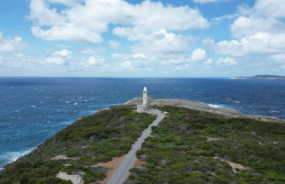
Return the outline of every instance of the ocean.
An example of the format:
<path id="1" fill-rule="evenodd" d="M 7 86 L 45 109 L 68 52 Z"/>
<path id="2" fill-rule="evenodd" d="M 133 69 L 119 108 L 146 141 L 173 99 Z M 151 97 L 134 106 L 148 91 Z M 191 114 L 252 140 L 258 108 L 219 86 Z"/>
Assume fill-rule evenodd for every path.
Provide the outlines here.
<path id="1" fill-rule="evenodd" d="M 128 78 L 0 78 L 0 170 L 6 164 L 28 153 L 57 132 L 63 129 L 74 122 L 78 118 L 90 115 L 100 109 L 107 107 L 124 103 L 136 97 L 141 97 L 143 88 L 147 86 L 150 97 L 160 98 L 183 99 L 206 103 L 213 107 L 232 108 L 239 110 L 244 114 L 255 114 L 269 116 L 274 116 L 280 118 L 285 119 L 285 80 L 234 80 L 218 78 L 134 78 L 134 79 Z"/>

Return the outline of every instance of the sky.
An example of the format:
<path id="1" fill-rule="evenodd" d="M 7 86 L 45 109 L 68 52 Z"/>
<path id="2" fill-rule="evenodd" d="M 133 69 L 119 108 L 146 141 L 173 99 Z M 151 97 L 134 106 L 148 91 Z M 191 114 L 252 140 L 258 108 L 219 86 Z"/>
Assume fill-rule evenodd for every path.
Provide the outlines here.
<path id="1" fill-rule="evenodd" d="M 285 0 L 166 0 L 162 1 L 138 0 L 11 0 L 7 1 L 0 1 L 0 76 L 29 77 L 226 77 L 249 76 L 260 74 L 285 75 Z"/>

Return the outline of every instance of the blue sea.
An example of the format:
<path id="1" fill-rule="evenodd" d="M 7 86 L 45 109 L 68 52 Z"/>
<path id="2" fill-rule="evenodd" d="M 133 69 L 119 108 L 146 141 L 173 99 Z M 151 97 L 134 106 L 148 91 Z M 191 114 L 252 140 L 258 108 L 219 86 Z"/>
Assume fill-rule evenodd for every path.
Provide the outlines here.
<path id="1" fill-rule="evenodd" d="M 173 98 L 197 101 L 206 103 L 214 107 L 234 108 L 239 110 L 244 114 L 254 114 L 272 116 L 285 119 L 285 80 L 234 80 L 219 78 L 150 78 L 146 79 L 116 78 L 0 78 L 0 169 L 6 164 L 28 153 L 57 132 L 63 129 L 74 122 L 78 118 L 90 115 L 100 109 L 110 106 L 122 104 L 136 97 L 142 96 L 143 87 L 147 87 L 149 92 L 149 96 L 159 98 Z"/>

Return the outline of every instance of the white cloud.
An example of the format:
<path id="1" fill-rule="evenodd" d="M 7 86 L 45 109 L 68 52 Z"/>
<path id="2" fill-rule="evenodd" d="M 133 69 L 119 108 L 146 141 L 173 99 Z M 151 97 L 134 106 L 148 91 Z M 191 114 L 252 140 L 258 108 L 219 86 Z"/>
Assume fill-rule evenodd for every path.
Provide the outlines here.
<path id="1" fill-rule="evenodd" d="M 270 18 L 265 18 L 253 16 L 247 17 L 242 16 L 235 20 L 234 22 L 230 27 L 232 33 L 234 37 L 239 38 L 245 37 L 246 36 L 250 36 L 258 32 L 267 32 L 272 34 L 275 33 L 280 33 L 284 32 L 285 28 L 285 26 L 281 21 Z"/>
<path id="2" fill-rule="evenodd" d="M 74 58 L 71 51 L 66 49 L 65 49 L 58 51 L 54 52 L 51 56 L 44 58 L 44 60 L 43 64 L 48 64 L 63 65 L 67 65 L 71 64 L 71 62 Z"/>
<path id="3" fill-rule="evenodd" d="M 60 57 L 47 57 L 49 58 L 45 58 L 45 63 L 48 64 L 63 65 L 68 64 L 68 62 L 64 59 Z"/>
<path id="4" fill-rule="evenodd" d="M 199 49 L 194 50 L 191 56 L 191 60 L 194 61 L 201 61 L 206 59 L 206 51 L 199 48 Z"/>
<path id="5" fill-rule="evenodd" d="M 271 55 L 270 57 L 277 62 L 284 63 L 285 63 L 285 54 L 278 54 L 276 55 Z"/>
<path id="6" fill-rule="evenodd" d="M 227 0 L 193 0 L 193 2 L 203 4 L 216 2 L 225 1 L 229 1 Z"/>
<path id="7" fill-rule="evenodd" d="M 251 8 L 246 5 L 241 6 L 239 7 L 239 11 L 243 14 L 247 15 L 249 14 L 253 14 L 259 16 L 263 16 L 271 18 L 281 18 L 285 17 L 285 11 L 284 13 L 285 5 L 285 1 L 283 0 L 257 0 L 254 6 L 254 7 Z"/>
<path id="8" fill-rule="evenodd" d="M 117 54 L 113 54 L 111 59 L 117 63 L 118 67 L 116 67 L 120 70 L 124 70 L 126 69 L 132 71 L 140 70 L 145 69 L 145 70 L 149 69 L 150 60 L 143 54 L 135 54 L 131 56 L 132 55 Z"/>
<path id="9" fill-rule="evenodd" d="M 80 53 L 86 55 L 96 55 L 100 53 L 105 51 L 107 49 L 103 47 L 86 47 L 81 49 L 80 48 Z"/>
<path id="10" fill-rule="evenodd" d="M 283 19 L 276 19 L 285 17 L 285 0 L 257 0 L 254 6 L 250 7 L 246 5 L 239 6 L 238 14 L 243 15 L 236 19 L 230 27 L 231 32 L 233 37 L 237 38 L 237 40 L 226 40 L 215 43 L 215 41 L 210 39 L 204 39 L 203 44 L 208 46 L 218 54 L 228 55 L 236 57 L 249 56 L 255 54 L 270 55 L 274 55 L 283 54 L 285 51 L 285 25 Z"/>
<path id="11" fill-rule="evenodd" d="M 128 39 L 136 40 L 140 40 L 141 42 L 132 47 L 131 50 L 134 53 L 142 53 L 146 55 L 155 55 L 157 58 L 161 55 L 166 55 L 177 54 L 186 53 L 188 50 L 188 44 L 190 40 L 194 40 L 192 36 L 189 36 L 177 35 L 173 33 L 168 33 L 165 29 L 161 29 L 161 30 L 153 32 L 153 33 L 146 35 L 140 35 L 132 36 Z"/>
<path id="12" fill-rule="evenodd" d="M 212 63 L 212 60 L 206 58 L 206 51 L 199 48 L 199 49 L 194 50 L 189 58 L 186 58 L 180 55 L 169 55 L 168 57 L 162 58 L 161 59 L 160 65 L 172 70 L 186 70 L 193 68 L 194 66 L 197 68 L 205 68 L 205 67 L 209 68 Z"/>
<path id="13" fill-rule="evenodd" d="M 130 37 L 144 34 L 162 29 L 173 31 L 183 31 L 191 29 L 204 29 L 209 27 L 209 23 L 200 13 L 198 9 L 193 9 L 187 6 L 174 7 L 170 5 L 165 6 L 160 2 L 153 2 L 149 0 L 144 1 L 140 4 L 133 5 L 123 0 L 85 0 L 84 3 L 68 3 L 71 1 L 65 0 L 31 0 L 30 7 L 30 12 L 29 19 L 33 20 L 35 25 L 32 29 L 32 34 L 47 41 L 63 40 L 79 42 L 101 43 L 103 40 L 100 34 L 108 31 L 108 25 L 111 24 L 118 26 L 122 25 L 122 27 L 116 27 L 112 32 L 120 36 L 128 36 L 124 33 L 131 33 Z M 66 8 L 63 8 L 60 12 L 54 7 L 52 3 L 60 3 L 70 6 Z M 53 26 L 49 29 L 45 30 L 38 26 Z"/>
<path id="14" fill-rule="evenodd" d="M 135 54 L 134 53 L 133 58 L 142 58 L 146 59 L 146 56 L 143 54 Z"/>
<path id="15" fill-rule="evenodd" d="M 50 26 L 61 25 L 65 23 L 66 21 L 64 16 L 58 13 L 56 9 L 54 8 L 50 8 L 48 3 L 44 0 L 31 0 L 30 7 L 30 14 L 28 17 L 28 19 L 35 21 L 35 24 L 40 25 L 45 25 Z"/>
<path id="16" fill-rule="evenodd" d="M 212 64 L 212 60 L 211 59 L 207 59 L 205 62 L 206 65 L 208 65 Z"/>
<path id="17" fill-rule="evenodd" d="M 2 33 L 0 31 L 0 39 L 4 38 L 3 37 Z"/>
<path id="18" fill-rule="evenodd" d="M 79 3 L 85 1 L 83 0 L 47 0 L 48 2 L 53 3 L 57 3 L 62 4 L 68 6 L 73 6 L 77 4 L 75 3 Z"/>
<path id="19" fill-rule="evenodd" d="M 14 40 L 3 38 L 0 40 L 0 52 L 13 52 L 19 50 L 30 49 L 31 47 L 28 43 L 24 42 L 21 37 L 15 37 Z"/>
<path id="20" fill-rule="evenodd" d="M 3 57 L 0 55 L 0 64 L 2 61 Z"/>
<path id="21" fill-rule="evenodd" d="M 31 28 L 33 35 L 34 35 L 38 38 L 49 41 L 64 40 L 76 42 L 88 42 L 97 44 L 103 42 L 103 38 L 97 33 L 91 31 L 84 27 L 77 27 L 72 24 L 66 24 L 62 26 L 55 26 L 50 29 L 46 30 L 43 30 L 39 27 L 33 27 Z"/>
<path id="22" fill-rule="evenodd" d="M 120 42 L 112 40 L 108 42 L 110 43 L 109 44 L 112 49 L 118 49 L 120 45 Z"/>
<path id="23" fill-rule="evenodd" d="M 72 52 L 66 49 L 63 49 L 63 50 L 55 52 L 54 55 L 66 56 L 71 55 L 72 55 Z"/>
<path id="24" fill-rule="evenodd" d="M 206 39 L 202 40 L 203 44 L 210 47 L 213 50 L 218 54 L 225 54 L 233 56 L 239 56 L 237 57 L 249 55 L 257 53 L 262 54 L 275 54 L 284 53 L 285 49 L 285 33 L 273 34 L 261 32 L 257 33 L 252 36 L 245 37 L 243 38 L 239 41 L 235 40 L 227 41 L 221 41 L 217 43 L 214 43 L 214 40 L 208 39 Z"/>
<path id="25" fill-rule="evenodd" d="M 223 59 L 225 58 L 219 58 L 216 63 L 220 65 L 236 65 L 239 63 L 233 58 L 228 57 L 228 58 Z"/>
<path id="26" fill-rule="evenodd" d="M 93 55 L 95 56 L 91 56 L 87 61 L 87 65 L 96 66 L 103 66 L 105 61 L 105 58 L 102 57 L 97 55 Z"/>
<path id="27" fill-rule="evenodd" d="M 220 21 L 224 19 L 232 19 L 239 16 L 239 14 L 238 13 L 234 13 L 234 14 L 223 15 L 223 16 L 212 18 L 212 20 L 216 21 Z"/>

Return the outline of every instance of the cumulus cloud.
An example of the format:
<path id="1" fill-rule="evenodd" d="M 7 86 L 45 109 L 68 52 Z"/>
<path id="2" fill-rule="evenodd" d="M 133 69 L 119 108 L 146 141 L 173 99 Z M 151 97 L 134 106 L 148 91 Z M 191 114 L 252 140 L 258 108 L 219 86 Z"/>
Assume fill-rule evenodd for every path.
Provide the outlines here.
<path id="1" fill-rule="evenodd" d="M 88 42 L 97 44 L 103 42 L 103 38 L 98 33 L 90 31 L 90 30 L 85 27 L 77 27 L 70 23 L 68 23 L 62 26 L 54 26 L 50 29 L 46 30 L 43 30 L 39 27 L 33 27 L 31 28 L 33 35 L 34 35 L 38 38 L 49 41 L 64 40 L 76 42 Z"/>
<path id="2" fill-rule="evenodd" d="M 193 9 L 187 6 L 174 7 L 171 5 L 164 6 L 161 2 L 153 2 L 149 0 L 145 0 L 140 4 L 133 5 L 123 0 L 85 0 L 84 3 L 77 3 L 77 1 L 65 0 L 31 0 L 30 7 L 30 14 L 28 18 L 34 21 L 35 25 L 32 29 L 32 33 L 39 38 L 50 41 L 61 40 L 85 42 L 98 43 L 104 41 L 100 34 L 108 31 L 108 24 L 114 24 L 119 26 L 113 29 L 113 33 L 120 36 L 128 36 L 125 34 L 131 34 L 130 37 L 164 29 L 171 31 L 183 31 L 191 29 L 205 29 L 209 27 L 209 22 L 200 13 L 198 9 Z M 60 3 L 68 6 L 67 8 L 63 8 L 60 12 L 51 5 L 54 3 Z M 43 30 L 40 26 L 53 26 L 49 29 Z"/>
<path id="3" fill-rule="evenodd" d="M 112 56 L 111 60 L 115 61 L 116 62 L 118 66 L 117 69 L 120 70 L 126 70 L 126 69 L 131 71 L 142 70 L 149 70 L 149 68 L 150 60 L 143 54 L 126 55 L 124 54 L 112 54 Z"/>
<path id="4" fill-rule="evenodd" d="M 87 65 L 96 66 L 103 66 L 105 61 L 105 58 L 102 57 L 97 55 L 96 55 L 89 57 L 89 59 L 87 61 Z"/>
<path id="5" fill-rule="evenodd" d="M 285 25 L 281 18 L 285 17 L 284 9 L 285 7 L 285 0 L 257 0 L 254 6 L 250 7 L 247 5 L 243 5 L 238 7 L 238 12 L 241 16 L 236 19 L 230 26 L 232 36 L 237 39 L 220 41 L 217 43 L 211 39 L 203 39 L 203 44 L 208 46 L 218 54 L 228 55 L 236 57 L 249 56 L 255 54 L 270 55 L 274 55 L 283 54 L 285 51 L 285 43 L 284 45 L 285 37 Z"/>
<path id="6" fill-rule="evenodd" d="M 228 57 L 228 58 L 223 59 L 225 58 L 219 58 L 216 63 L 220 65 L 236 65 L 239 63 L 233 58 Z"/>
<path id="7" fill-rule="evenodd" d="M 225 1 L 229 1 L 227 0 L 193 0 L 193 2 L 203 4 L 216 2 Z"/>
<path id="8" fill-rule="evenodd" d="M 277 62 L 284 63 L 285 63 L 285 54 L 278 54 L 276 55 L 271 55 L 270 57 Z"/>
<path id="9" fill-rule="evenodd" d="M 109 42 L 109 46 L 113 49 L 118 49 L 120 45 L 120 42 L 112 40 L 110 41 Z"/>
<path id="10" fill-rule="evenodd" d="M 72 55 L 72 52 L 66 49 L 63 49 L 63 50 L 55 52 L 54 55 L 66 56 L 71 55 Z"/>
<path id="11" fill-rule="evenodd" d="M 207 67 L 209 68 L 212 63 L 212 60 L 207 58 L 206 57 L 206 51 L 200 48 L 195 50 L 194 50 L 189 58 L 186 58 L 180 55 L 170 55 L 161 59 L 160 65 L 168 68 L 172 70 L 187 70 L 192 68 L 195 66 L 200 68 L 202 67 L 203 68 Z"/>
<path id="12" fill-rule="evenodd" d="M 45 58 L 44 57 L 44 61 L 43 64 L 47 64 L 60 65 L 69 65 L 71 60 L 73 60 L 74 59 L 72 55 L 72 52 L 70 50 L 64 49 L 63 50 L 57 51 L 55 52 L 51 55 Z"/>
<path id="13" fill-rule="evenodd" d="M 258 32 L 268 32 L 272 34 L 276 33 L 280 33 L 284 32 L 285 28 L 285 26 L 281 21 L 271 18 L 266 18 L 253 16 L 247 17 L 242 16 L 235 20 L 234 22 L 230 27 L 230 29 L 234 37 L 239 38 L 243 38 L 243 37 L 252 35 Z"/>
<path id="14" fill-rule="evenodd" d="M 10 39 L 4 38 L 3 37 L 1 33 L 0 37 L 2 37 L 0 41 L 0 52 L 12 52 L 20 50 L 28 49 L 32 48 L 31 47 L 28 43 L 24 42 L 22 38 L 20 37 L 15 37 L 14 39 Z"/>
<path id="15" fill-rule="evenodd" d="M 81 49 L 80 48 L 80 53 L 86 55 L 96 55 L 100 53 L 105 51 L 107 49 L 104 47 L 86 47 Z"/>
<path id="16" fill-rule="evenodd" d="M 176 54 L 186 53 L 188 50 L 188 45 L 189 41 L 193 40 L 193 36 L 189 36 L 177 35 L 173 33 L 168 33 L 165 29 L 161 29 L 158 31 L 156 31 L 150 34 L 144 35 L 136 35 L 135 37 L 131 36 L 133 41 L 134 40 L 140 40 L 141 42 L 132 47 L 131 50 L 134 53 L 153 54 L 159 57 L 159 55 L 163 55 Z"/>
<path id="17" fill-rule="evenodd" d="M 58 57 L 48 57 L 46 58 L 45 59 L 45 63 L 48 64 L 63 65 L 68 64 L 68 63 L 65 59 Z"/>
<path id="18" fill-rule="evenodd" d="M 194 61 L 201 61 L 206 59 L 206 51 L 199 48 L 199 49 L 194 50 L 191 56 L 191 60 Z"/>
<path id="19" fill-rule="evenodd" d="M 253 36 L 249 36 L 245 37 L 240 40 L 222 41 L 215 43 L 214 40 L 210 39 L 206 39 L 202 40 L 203 44 L 210 47 L 213 50 L 218 54 L 225 54 L 233 56 L 237 56 L 239 57 L 249 55 L 256 53 L 263 54 L 276 54 L 283 53 L 285 50 L 285 33 L 273 34 L 261 32 L 257 33 L 256 32 Z"/>
<path id="20" fill-rule="evenodd" d="M 58 13 L 56 9 L 55 8 L 51 8 L 49 7 L 49 3 L 45 0 L 31 0 L 30 7 L 30 15 L 26 17 L 31 20 L 35 21 L 35 24 L 40 25 L 53 26 L 57 25 L 61 25 L 65 23 L 66 21 L 64 16 Z"/>
<path id="21" fill-rule="evenodd" d="M 85 1 L 83 0 L 47 0 L 48 2 L 53 3 L 57 3 L 62 4 L 68 6 L 73 6 L 77 4 L 75 3 L 80 3 Z"/>
<path id="22" fill-rule="evenodd" d="M 284 11 L 285 7 L 285 3 L 284 0 L 257 0 L 253 8 L 247 6 L 249 5 L 243 5 L 239 7 L 240 14 L 241 13 L 245 15 L 253 14 L 259 16 L 263 16 L 271 18 L 281 18 L 285 17 L 285 13 Z"/>

